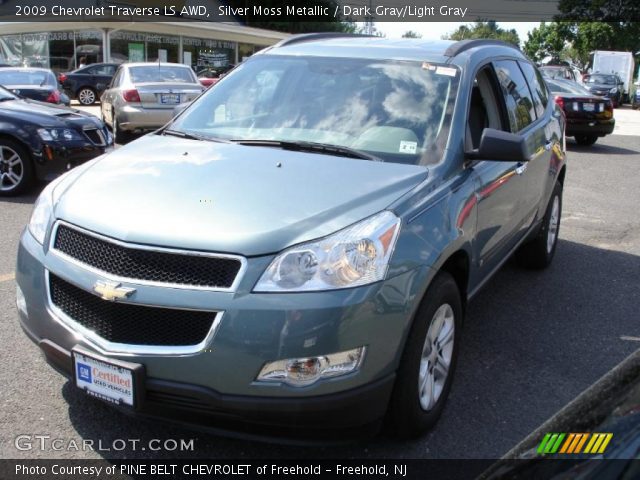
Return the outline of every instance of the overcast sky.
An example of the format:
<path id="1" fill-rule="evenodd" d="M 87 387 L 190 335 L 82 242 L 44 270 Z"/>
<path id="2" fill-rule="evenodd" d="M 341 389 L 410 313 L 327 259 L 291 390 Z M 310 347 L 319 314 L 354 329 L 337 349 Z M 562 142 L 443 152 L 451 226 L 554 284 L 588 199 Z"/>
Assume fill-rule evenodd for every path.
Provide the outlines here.
<path id="1" fill-rule="evenodd" d="M 407 30 L 412 30 L 421 34 L 423 39 L 439 39 L 444 35 L 455 31 L 460 25 L 472 23 L 474 22 L 465 22 L 461 23 L 455 22 L 376 22 L 375 26 L 377 30 L 383 32 L 387 38 L 400 38 Z M 522 43 L 526 41 L 528 32 L 539 26 L 539 22 L 497 22 L 500 27 L 508 30 L 514 28 L 517 32 Z"/>

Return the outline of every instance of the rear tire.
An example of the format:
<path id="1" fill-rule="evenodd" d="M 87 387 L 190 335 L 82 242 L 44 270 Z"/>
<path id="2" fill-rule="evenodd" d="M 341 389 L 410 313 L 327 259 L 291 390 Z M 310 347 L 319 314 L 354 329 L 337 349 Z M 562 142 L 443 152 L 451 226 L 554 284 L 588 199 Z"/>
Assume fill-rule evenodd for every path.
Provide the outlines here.
<path id="1" fill-rule="evenodd" d="M 598 139 L 598 137 L 597 136 L 589 135 L 576 135 L 575 138 L 576 141 L 579 145 L 588 146 L 595 144 Z"/>
<path id="2" fill-rule="evenodd" d="M 0 196 L 14 196 L 23 192 L 33 184 L 34 176 L 33 164 L 31 158 L 26 149 L 16 142 L 12 140 L 4 138 L 0 138 Z"/>
<path id="3" fill-rule="evenodd" d="M 112 128 L 114 140 L 114 143 L 119 144 L 125 144 L 129 141 L 131 137 L 129 133 L 121 129 L 120 128 L 114 111 L 112 117 Z"/>
<path id="4" fill-rule="evenodd" d="M 550 265 L 556 250 L 557 242 L 559 234 L 562 206 L 562 186 L 557 180 L 553 192 L 549 201 L 539 232 L 533 240 L 521 246 L 516 252 L 516 260 L 522 267 L 533 269 L 543 269 Z"/>
<path id="5" fill-rule="evenodd" d="M 97 96 L 96 91 L 89 87 L 83 87 L 77 92 L 76 97 L 78 99 L 79 103 L 85 106 L 89 106 L 94 104 L 97 100 Z"/>
<path id="6" fill-rule="evenodd" d="M 404 439 L 416 437 L 435 425 L 443 410 L 450 390 L 457 361 L 458 349 L 463 313 L 462 304 L 458 287 L 452 276 L 446 272 L 439 272 L 427 291 L 417 312 L 407 339 L 385 421 L 386 432 L 395 437 Z"/>

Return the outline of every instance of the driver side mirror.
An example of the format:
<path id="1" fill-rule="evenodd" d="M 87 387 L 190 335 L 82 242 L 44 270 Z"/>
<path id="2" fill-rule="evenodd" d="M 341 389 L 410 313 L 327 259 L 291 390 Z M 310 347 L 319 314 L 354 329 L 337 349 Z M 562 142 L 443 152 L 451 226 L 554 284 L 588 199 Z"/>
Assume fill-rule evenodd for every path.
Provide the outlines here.
<path id="1" fill-rule="evenodd" d="M 484 128 L 481 138 L 479 148 L 466 153 L 467 159 L 474 160 L 500 161 L 511 162 L 525 162 L 529 161 L 524 137 L 517 134 L 512 133 L 490 128 Z"/>

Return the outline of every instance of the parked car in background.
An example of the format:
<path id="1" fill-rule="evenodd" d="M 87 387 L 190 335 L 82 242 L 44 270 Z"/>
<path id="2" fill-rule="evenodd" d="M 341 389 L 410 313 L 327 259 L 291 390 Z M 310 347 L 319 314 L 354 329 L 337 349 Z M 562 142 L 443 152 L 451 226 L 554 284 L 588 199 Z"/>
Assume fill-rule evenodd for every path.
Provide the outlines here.
<path id="1" fill-rule="evenodd" d="M 112 135 L 101 121 L 96 117 L 87 113 L 61 106 L 20 98 L 8 90 L 0 87 L 0 196 L 16 195 L 22 192 L 36 180 L 50 180 L 69 169 L 104 153 L 112 147 L 113 143 Z"/>
<path id="2" fill-rule="evenodd" d="M 230 65 L 223 67 L 206 67 L 198 70 L 197 74 L 199 82 L 205 87 L 208 88 L 216 83 L 235 67 L 235 65 Z"/>
<path id="3" fill-rule="evenodd" d="M 635 110 L 639 108 L 640 108 L 640 81 L 635 83 L 635 90 L 632 97 L 632 108 Z"/>
<path id="4" fill-rule="evenodd" d="M 558 79 L 554 80 L 546 79 L 547 83 L 551 92 L 555 97 L 555 101 L 565 113 L 566 119 L 566 135 L 575 137 L 577 143 L 583 145 L 593 145 L 599 137 L 603 137 L 613 132 L 615 125 L 615 121 L 613 113 L 613 105 L 611 100 L 596 96 L 580 84 L 567 80 Z"/>
<path id="5" fill-rule="evenodd" d="M 72 99 L 77 99 L 81 105 L 92 105 L 98 100 L 111 81 L 119 64 L 107 63 L 96 63 L 76 70 L 72 72 L 61 73 L 57 76 L 60 84 L 67 95 Z"/>
<path id="6" fill-rule="evenodd" d="M 18 309 L 23 330 L 44 352 L 51 364 L 71 378 L 74 385 L 124 411 L 256 435 L 341 439 L 377 431 L 382 425 L 398 437 L 415 437 L 434 425 L 445 406 L 455 371 L 466 305 L 513 254 L 524 267 L 541 269 L 551 264 L 557 246 L 565 175 L 564 120 L 537 68 L 513 45 L 493 40 L 435 41 L 321 34 L 293 36 L 243 62 L 229 77 L 202 95 L 165 127 L 71 173 L 41 193 L 28 228 L 22 234 L 16 271 Z M 123 67 L 128 77 L 121 97 L 134 85 L 142 99 L 146 75 L 156 82 L 158 66 Z M 182 102 L 165 88 L 156 87 L 151 104 Z M 173 71 L 159 76 L 192 79 L 186 73 Z M 33 351 L 23 350 L 28 365 Z M 86 422 L 94 405 L 86 404 Z"/>
<path id="7" fill-rule="evenodd" d="M 556 79 L 558 78 L 568 80 L 579 82 L 580 78 L 572 68 L 568 66 L 564 65 L 545 65 L 538 67 L 540 71 L 545 78 Z"/>
<path id="8" fill-rule="evenodd" d="M 104 121 L 111 126 L 117 142 L 126 141 L 131 133 L 138 131 L 147 131 L 156 129 L 164 125 L 172 118 L 174 108 L 181 103 L 193 101 L 204 89 L 198 80 L 193 70 L 188 65 L 169 63 L 127 63 L 119 66 L 111 83 L 101 96 L 101 114 Z"/>
<path id="9" fill-rule="evenodd" d="M 49 69 L 29 67 L 9 67 L 0 69 L 0 85 L 11 91 L 18 96 L 49 103 L 67 105 L 71 104 L 68 96 L 59 90 L 59 85 L 53 72 Z"/>
<path id="10" fill-rule="evenodd" d="M 592 94 L 606 98 L 611 99 L 611 100 L 615 109 L 622 104 L 624 86 L 622 81 L 616 74 L 606 74 L 596 72 L 584 76 L 584 84 Z"/>
<path id="11" fill-rule="evenodd" d="M 592 71 L 604 74 L 615 74 L 623 84 L 619 88 L 621 94 L 619 104 L 626 102 L 630 102 L 630 97 L 632 86 L 634 71 L 634 60 L 632 52 L 618 51 L 604 51 L 601 50 L 593 52 Z"/>

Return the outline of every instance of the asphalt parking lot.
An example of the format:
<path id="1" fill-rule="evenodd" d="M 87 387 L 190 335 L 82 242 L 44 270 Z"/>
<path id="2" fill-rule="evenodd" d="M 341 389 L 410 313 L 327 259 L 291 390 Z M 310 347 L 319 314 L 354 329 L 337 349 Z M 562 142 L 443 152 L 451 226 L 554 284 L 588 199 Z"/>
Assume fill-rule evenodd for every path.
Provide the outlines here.
<path id="1" fill-rule="evenodd" d="M 87 397 L 47 366 L 36 347 L 21 331 L 14 302 L 15 288 L 13 278 L 15 256 L 19 235 L 28 218 L 39 188 L 20 198 L 0 200 L 0 443 L 0 458 L 136 458 L 189 457 L 212 458 L 496 458 L 503 454 L 536 427 L 640 346 L 640 324 L 637 307 L 640 303 L 640 183 L 640 111 L 616 110 L 619 127 L 614 134 L 585 149 L 568 140 L 568 165 L 560 239 L 554 263 L 547 271 L 531 273 L 508 263 L 470 305 L 464 331 L 458 368 L 448 405 L 438 426 L 423 438 L 409 442 L 398 442 L 381 437 L 341 447 L 297 447 L 250 442 L 207 435 L 178 427 L 129 418 Z M 112 446 L 115 439 L 140 439 L 143 446 L 151 439 L 195 439 L 193 452 L 136 450 L 87 451 L 17 450 L 13 441 L 19 434 L 44 435 L 72 441 L 93 440 L 95 445 Z"/>

